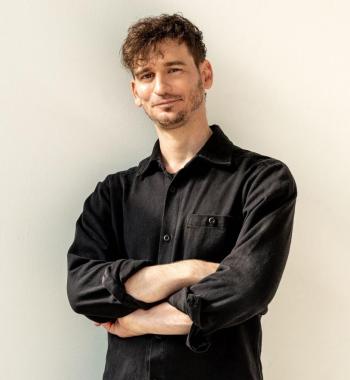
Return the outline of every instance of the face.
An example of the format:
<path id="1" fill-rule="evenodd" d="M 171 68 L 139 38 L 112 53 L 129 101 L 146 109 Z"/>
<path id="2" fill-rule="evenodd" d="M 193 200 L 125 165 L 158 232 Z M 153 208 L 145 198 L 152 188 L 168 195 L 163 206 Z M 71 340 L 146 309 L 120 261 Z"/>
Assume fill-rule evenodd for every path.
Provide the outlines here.
<path id="1" fill-rule="evenodd" d="M 188 49 L 185 43 L 179 44 L 177 40 L 173 40 L 167 39 L 158 44 L 156 49 L 148 58 L 147 62 L 134 68 L 134 78 L 131 83 L 132 91 L 136 105 L 143 108 L 145 112 L 149 117 L 158 127 L 168 129 L 180 127 L 191 121 L 193 118 L 201 116 L 200 113 L 205 114 L 205 90 L 211 87 L 212 83 L 212 71 L 210 63 L 206 60 L 200 64 L 199 69 L 195 64 L 193 58 Z"/>

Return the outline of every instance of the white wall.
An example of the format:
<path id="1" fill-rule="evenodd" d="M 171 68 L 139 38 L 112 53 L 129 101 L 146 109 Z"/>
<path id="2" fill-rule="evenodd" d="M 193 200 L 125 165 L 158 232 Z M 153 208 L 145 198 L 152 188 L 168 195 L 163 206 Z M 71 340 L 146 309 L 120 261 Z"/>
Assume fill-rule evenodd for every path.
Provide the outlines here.
<path id="1" fill-rule="evenodd" d="M 129 89 L 129 77 L 119 64 L 118 52 L 129 24 L 144 16 L 180 11 L 203 30 L 210 60 L 215 69 L 215 83 L 207 98 L 210 123 L 219 123 L 234 144 L 279 158 L 288 164 L 296 179 L 299 191 L 292 245 L 289 260 L 277 294 L 263 320 L 263 366 L 266 379 L 346 380 L 350 378 L 349 356 L 350 330 L 349 282 L 346 275 L 349 271 L 349 157 L 347 149 L 349 138 L 350 61 L 349 46 L 349 2 L 320 0 L 220 1 L 154 1 L 149 6 L 146 1 L 38 0 L 14 0 L 0 3 L 0 154 L 1 202 L 0 225 L 1 351 L 0 378 L 8 380 L 44 380 L 97 379 L 102 377 L 106 346 L 105 331 L 71 310 L 66 297 L 66 252 L 73 239 L 75 222 L 81 211 L 84 199 L 107 174 L 133 166 L 150 153 L 156 137 L 153 125 L 133 104 Z"/>

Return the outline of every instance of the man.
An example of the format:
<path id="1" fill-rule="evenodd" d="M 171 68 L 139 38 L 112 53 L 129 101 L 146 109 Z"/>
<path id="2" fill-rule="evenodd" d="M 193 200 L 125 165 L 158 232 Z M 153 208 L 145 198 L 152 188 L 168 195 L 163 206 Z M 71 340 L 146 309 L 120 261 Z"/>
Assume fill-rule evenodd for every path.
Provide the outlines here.
<path id="1" fill-rule="evenodd" d="M 279 160 L 241 148 L 231 142 L 218 125 L 208 125 L 205 106 L 206 92 L 213 83 L 213 69 L 206 55 L 201 33 L 188 19 L 177 14 L 141 19 L 130 27 L 122 48 L 123 62 L 132 74 L 131 89 L 137 106 L 142 108 L 154 124 L 158 137 L 151 155 L 134 167 L 108 175 L 85 201 L 83 211 L 76 223 L 75 238 L 68 252 L 68 295 L 71 307 L 108 332 L 108 349 L 104 374 L 104 380 L 138 380 L 231 379 L 239 380 L 262 379 L 261 352 L 261 318 L 275 294 L 285 266 L 290 246 L 297 190 L 293 176 L 286 165 Z"/>

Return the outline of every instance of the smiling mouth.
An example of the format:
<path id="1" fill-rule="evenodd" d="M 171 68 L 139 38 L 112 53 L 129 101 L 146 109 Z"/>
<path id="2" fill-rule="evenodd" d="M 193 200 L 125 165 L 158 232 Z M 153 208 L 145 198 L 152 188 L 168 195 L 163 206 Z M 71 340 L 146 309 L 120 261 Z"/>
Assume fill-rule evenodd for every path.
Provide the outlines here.
<path id="1" fill-rule="evenodd" d="M 175 99 L 171 100 L 155 104 L 154 107 L 157 106 L 168 106 L 180 100 L 181 99 Z"/>

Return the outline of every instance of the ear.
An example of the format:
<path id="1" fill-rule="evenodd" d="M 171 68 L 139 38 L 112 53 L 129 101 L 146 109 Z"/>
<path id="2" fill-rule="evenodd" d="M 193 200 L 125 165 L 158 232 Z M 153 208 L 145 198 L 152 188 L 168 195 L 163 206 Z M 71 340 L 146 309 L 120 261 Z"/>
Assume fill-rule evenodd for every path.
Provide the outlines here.
<path id="1" fill-rule="evenodd" d="M 204 89 L 210 89 L 213 83 L 213 71 L 212 67 L 210 63 L 206 58 L 200 65 L 200 72 Z"/>
<path id="2" fill-rule="evenodd" d="M 132 80 L 131 83 L 131 91 L 134 98 L 134 103 L 135 101 L 136 106 L 141 107 L 142 105 L 141 99 L 139 97 L 137 92 L 135 80 Z"/>

